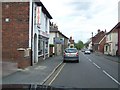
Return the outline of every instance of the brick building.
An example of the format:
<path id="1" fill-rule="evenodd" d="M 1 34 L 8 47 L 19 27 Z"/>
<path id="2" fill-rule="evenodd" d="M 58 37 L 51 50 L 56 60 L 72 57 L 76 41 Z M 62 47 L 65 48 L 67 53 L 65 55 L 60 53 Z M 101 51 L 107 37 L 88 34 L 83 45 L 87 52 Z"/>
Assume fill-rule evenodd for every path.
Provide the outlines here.
<path id="1" fill-rule="evenodd" d="M 92 38 L 92 47 L 93 51 L 103 52 L 102 53 L 104 52 L 104 45 L 106 41 L 105 42 L 105 37 L 106 31 L 100 31 L 98 28 L 98 33 L 93 37 Z"/>
<path id="2" fill-rule="evenodd" d="M 49 38 L 50 42 L 50 45 L 53 45 L 52 47 L 50 46 L 50 53 L 52 54 L 59 55 L 63 54 L 64 49 L 68 47 L 68 44 L 69 38 L 64 35 L 63 33 L 58 30 L 58 26 L 55 24 L 51 23 L 50 28 L 50 40 Z"/>
<path id="3" fill-rule="evenodd" d="M 30 2 L 3 2 L 2 5 L 2 61 L 9 62 L 17 63 L 19 69 L 20 68 L 24 68 L 28 66 L 33 65 L 41 60 L 42 60 L 49 56 L 49 46 L 48 48 L 49 40 L 49 23 L 50 19 L 52 19 L 51 15 L 49 13 L 42 3 L 40 1 L 38 2 L 33 2 L 30 0 Z"/>

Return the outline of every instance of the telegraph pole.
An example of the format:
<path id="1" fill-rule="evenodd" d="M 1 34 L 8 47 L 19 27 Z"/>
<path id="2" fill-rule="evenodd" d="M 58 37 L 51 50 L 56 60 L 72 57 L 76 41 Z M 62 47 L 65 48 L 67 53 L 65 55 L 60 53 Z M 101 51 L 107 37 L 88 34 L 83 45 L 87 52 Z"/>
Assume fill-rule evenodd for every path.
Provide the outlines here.
<path id="1" fill-rule="evenodd" d="M 92 33 L 92 52 L 93 50 L 93 31 Z"/>

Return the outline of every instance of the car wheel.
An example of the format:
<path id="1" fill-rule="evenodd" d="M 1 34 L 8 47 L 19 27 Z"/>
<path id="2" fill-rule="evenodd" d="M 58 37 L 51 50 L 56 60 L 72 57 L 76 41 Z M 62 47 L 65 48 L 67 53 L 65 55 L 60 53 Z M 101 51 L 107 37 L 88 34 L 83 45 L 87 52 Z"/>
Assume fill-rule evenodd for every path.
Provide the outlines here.
<path id="1" fill-rule="evenodd" d="M 63 63 L 65 63 L 65 60 L 63 60 Z"/>
<path id="2" fill-rule="evenodd" d="M 79 63 L 79 60 L 77 60 L 76 63 Z"/>

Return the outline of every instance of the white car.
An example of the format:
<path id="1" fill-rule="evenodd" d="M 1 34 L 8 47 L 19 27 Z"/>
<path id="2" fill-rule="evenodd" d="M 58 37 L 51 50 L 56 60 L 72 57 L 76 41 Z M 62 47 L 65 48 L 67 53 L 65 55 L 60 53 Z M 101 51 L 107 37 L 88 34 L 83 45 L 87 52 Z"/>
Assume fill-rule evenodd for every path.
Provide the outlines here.
<path id="1" fill-rule="evenodd" d="M 85 50 L 84 54 L 91 54 L 91 51 L 89 50 Z"/>

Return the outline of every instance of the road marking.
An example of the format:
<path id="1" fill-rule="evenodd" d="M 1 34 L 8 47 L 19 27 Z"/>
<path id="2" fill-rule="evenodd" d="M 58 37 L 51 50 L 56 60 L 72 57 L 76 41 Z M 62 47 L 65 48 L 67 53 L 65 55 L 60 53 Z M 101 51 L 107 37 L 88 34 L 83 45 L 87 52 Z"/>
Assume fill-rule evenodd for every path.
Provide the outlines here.
<path id="1" fill-rule="evenodd" d="M 42 83 L 39 84 L 42 85 L 52 76 L 52 75 L 60 65 L 62 65 L 63 62 L 61 62 L 49 75 L 44 79 Z"/>
<path id="2" fill-rule="evenodd" d="M 99 70 L 101 67 L 97 65 L 97 64 L 93 62 L 93 63 Z"/>
<path id="3" fill-rule="evenodd" d="M 120 83 L 109 74 L 105 71 L 103 69 L 103 73 L 104 73 L 109 77 L 115 82 L 119 85 L 120 85 Z"/>
<path id="4" fill-rule="evenodd" d="M 57 77 L 63 68 L 66 64 L 65 62 L 62 67 L 61 67 L 59 71 L 51 81 L 48 85 L 51 85 L 53 82 Z"/>
<path id="5" fill-rule="evenodd" d="M 93 60 L 89 59 L 90 62 L 93 62 L 91 61 Z"/>

